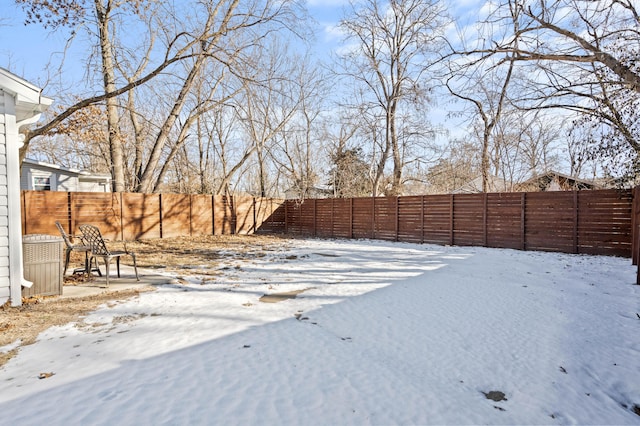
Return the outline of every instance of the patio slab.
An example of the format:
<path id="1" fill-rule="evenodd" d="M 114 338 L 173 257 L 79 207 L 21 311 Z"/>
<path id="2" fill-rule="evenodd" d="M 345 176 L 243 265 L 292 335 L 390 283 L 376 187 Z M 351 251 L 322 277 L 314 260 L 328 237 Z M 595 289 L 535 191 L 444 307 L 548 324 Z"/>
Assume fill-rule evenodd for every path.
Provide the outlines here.
<path id="1" fill-rule="evenodd" d="M 68 284 L 63 286 L 63 294 L 59 297 L 64 298 L 74 298 L 83 297 L 101 294 L 107 292 L 114 292 L 132 289 L 141 289 L 145 287 L 163 285 L 175 283 L 175 279 L 171 277 L 158 274 L 138 268 L 140 281 L 136 280 L 134 268 L 126 265 L 121 265 L 121 277 L 117 278 L 117 273 L 112 269 L 109 282 L 109 287 L 106 287 L 106 279 L 104 275 L 100 278 L 96 273 L 91 281 L 83 282 L 76 284 Z"/>

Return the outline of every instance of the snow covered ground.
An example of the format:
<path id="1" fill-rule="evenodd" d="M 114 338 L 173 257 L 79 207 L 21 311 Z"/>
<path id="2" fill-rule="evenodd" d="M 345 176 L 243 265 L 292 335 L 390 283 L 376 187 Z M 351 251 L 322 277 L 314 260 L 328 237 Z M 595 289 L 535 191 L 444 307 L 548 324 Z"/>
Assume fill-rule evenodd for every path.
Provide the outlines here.
<path id="1" fill-rule="evenodd" d="M 405 244 L 374 241 L 296 240 L 267 251 L 250 263 L 231 261 L 212 282 L 193 275 L 187 285 L 168 285 L 131 300 L 105 306 L 78 323 L 47 330 L 36 344 L 26 347 L 0 371 L 0 423 L 15 425 L 143 425 L 276 424 L 280 425 L 449 424 L 640 424 L 640 363 L 640 286 L 635 286 L 635 268 L 628 259 L 493 249 Z M 275 295 L 276 304 L 259 301 L 263 295 Z M 46 371 L 55 374 L 45 380 L 37 377 Z"/>

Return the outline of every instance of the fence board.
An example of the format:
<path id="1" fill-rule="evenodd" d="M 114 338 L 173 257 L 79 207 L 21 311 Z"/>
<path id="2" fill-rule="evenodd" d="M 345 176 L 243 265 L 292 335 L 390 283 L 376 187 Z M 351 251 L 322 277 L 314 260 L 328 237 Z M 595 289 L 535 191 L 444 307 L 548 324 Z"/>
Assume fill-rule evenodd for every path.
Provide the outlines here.
<path id="1" fill-rule="evenodd" d="M 257 221 L 256 228 L 256 232 L 269 233 L 283 232 L 285 228 L 285 205 L 283 200 L 279 200 L 260 198 L 256 198 L 256 217 Z"/>
<path id="2" fill-rule="evenodd" d="M 190 195 L 191 213 L 190 235 L 213 235 L 213 199 L 211 195 L 199 194 Z"/>
<path id="3" fill-rule="evenodd" d="M 396 197 L 390 197 L 386 198 L 376 198 L 374 202 L 374 238 L 384 240 L 389 240 L 393 241 L 397 239 L 396 229 L 397 223 L 397 210 Z"/>
<path id="4" fill-rule="evenodd" d="M 303 204 L 309 202 L 309 200 L 305 200 L 304 202 L 299 202 L 295 200 L 286 200 L 285 203 L 285 221 L 284 219 L 285 227 L 285 232 L 297 235 L 307 235 L 302 227 L 301 213 Z"/>
<path id="5" fill-rule="evenodd" d="M 308 223 L 315 223 L 317 236 L 332 237 L 350 235 L 354 238 L 371 238 L 441 244 L 476 245 L 504 248 L 631 256 L 633 236 L 632 213 L 633 196 L 631 191 L 602 191 L 436 195 L 419 197 L 357 198 L 346 200 L 326 200 L 304 201 L 307 206 L 315 206 L 306 210 L 304 226 L 298 223 L 300 216 L 288 215 L 286 226 L 289 232 L 309 228 Z"/>
<path id="6" fill-rule="evenodd" d="M 122 199 L 122 216 L 123 240 L 131 240 L 157 238 L 161 237 L 161 232 L 160 222 L 161 218 L 160 211 L 160 198 L 159 194 L 121 193 Z"/>
<path id="7" fill-rule="evenodd" d="M 110 239 L 122 239 L 122 200 L 120 194 L 114 193 L 71 192 L 70 192 L 71 228 L 73 234 L 79 234 L 79 224 L 91 224 L 99 227 L 104 237 Z"/>
<path id="8" fill-rule="evenodd" d="M 256 225 L 255 221 L 256 219 L 254 207 L 254 197 L 246 196 L 234 196 L 234 197 L 236 228 L 235 232 L 238 234 L 249 234 L 254 232 Z"/>
<path id="9" fill-rule="evenodd" d="M 424 242 L 435 244 L 451 244 L 452 229 L 451 228 L 451 195 L 433 195 L 433 196 L 424 196 Z"/>
<path id="10" fill-rule="evenodd" d="M 39 234 L 60 235 L 55 225 L 55 220 L 60 221 L 63 226 L 68 229 L 71 217 L 68 205 L 68 194 L 64 192 L 30 191 L 24 193 L 23 205 L 25 210 L 33 213 L 23 220 L 23 234 Z"/>
<path id="11" fill-rule="evenodd" d="M 207 235 L 240 232 L 283 232 L 285 227 L 285 213 L 282 200 L 258 199 L 251 197 L 240 197 L 236 200 L 230 197 L 203 195 L 117 193 L 37 191 L 21 191 L 22 219 L 22 228 L 23 234 L 41 233 L 59 235 L 54 221 L 59 220 L 69 233 L 76 234 L 80 224 L 86 223 L 98 226 L 105 237 L 113 240 L 153 238 L 183 235 Z"/>
<path id="12" fill-rule="evenodd" d="M 474 246 L 483 245 L 484 241 L 484 194 L 465 194 L 454 196 L 454 217 L 453 244 L 457 245 Z"/>
<path id="13" fill-rule="evenodd" d="M 332 214 L 333 218 L 332 231 L 333 238 L 351 238 L 351 203 L 350 199 L 338 198 L 333 200 Z"/>
<path id="14" fill-rule="evenodd" d="M 236 223 L 234 215 L 235 211 L 234 202 L 234 198 L 231 196 L 222 195 L 218 196 L 214 196 L 214 235 L 236 234 Z"/>
<path id="15" fill-rule="evenodd" d="M 398 225 L 398 240 L 402 241 L 418 243 L 422 242 L 423 208 L 423 196 L 411 196 L 409 197 L 400 197 L 398 200 L 398 210 L 399 214 Z"/>
<path id="16" fill-rule="evenodd" d="M 518 249 L 521 248 L 522 236 L 522 211 L 521 194 L 515 193 L 499 193 L 495 194 L 487 194 L 487 211 L 486 218 L 487 236 L 486 245 L 489 247 L 494 247 Z"/>
<path id="17" fill-rule="evenodd" d="M 544 192 L 540 193 L 527 193 L 526 219 L 526 233 L 525 237 L 527 250 L 575 252 L 573 237 L 575 226 L 575 209 L 573 192 Z"/>
<path id="18" fill-rule="evenodd" d="M 161 206 L 161 236 L 165 238 L 189 235 L 191 234 L 191 200 L 189 195 L 185 194 L 160 194 Z"/>
<path id="19" fill-rule="evenodd" d="M 372 238 L 441 244 L 476 245 L 537 250 L 630 256 L 640 250 L 639 233 L 640 191 L 601 191 L 435 195 L 427 196 L 308 200 L 304 202 L 203 195 L 103 193 L 76 193 L 40 191 L 23 191 L 21 200 L 23 207 L 23 233 L 58 234 L 54 222 L 59 219 L 70 233 L 77 233 L 77 225 L 90 222 L 100 227 L 106 237 L 112 239 L 156 238 L 161 236 L 261 232 L 288 232 L 292 234 L 348 238 Z"/>
<path id="20" fill-rule="evenodd" d="M 373 198 L 354 198 L 352 210 L 353 212 L 352 218 L 353 224 L 352 223 L 353 238 L 359 239 L 362 238 L 373 238 Z"/>
<path id="21" fill-rule="evenodd" d="M 632 248 L 632 218 L 633 194 L 629 191 L 608 190 L 595 192 L 580 192 L 578 203 L 578 230 L 577 234 L 578 250 L 581 253 L 595 254 L 605 251 L 609 254 L 620 255 L 628 255 Z"/>
<path id="22" fill-rule="evenodd" d="M 324 238 L 332 238 L 333 224 L 333 199 L 317 199 L 315 207 L 316 210 L 315 215 L 315 235 Z"/>

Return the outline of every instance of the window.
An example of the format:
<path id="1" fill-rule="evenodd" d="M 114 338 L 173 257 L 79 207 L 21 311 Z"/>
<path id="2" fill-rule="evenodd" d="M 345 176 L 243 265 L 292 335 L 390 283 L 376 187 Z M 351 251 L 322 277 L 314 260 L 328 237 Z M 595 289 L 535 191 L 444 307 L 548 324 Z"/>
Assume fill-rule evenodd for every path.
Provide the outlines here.
<path id="1" fill-rule="evenodd" d="M 51 189 L 51 178 L 49 177 L 33 177 L 33 190 L 42 191 L 50 191 Z"/>

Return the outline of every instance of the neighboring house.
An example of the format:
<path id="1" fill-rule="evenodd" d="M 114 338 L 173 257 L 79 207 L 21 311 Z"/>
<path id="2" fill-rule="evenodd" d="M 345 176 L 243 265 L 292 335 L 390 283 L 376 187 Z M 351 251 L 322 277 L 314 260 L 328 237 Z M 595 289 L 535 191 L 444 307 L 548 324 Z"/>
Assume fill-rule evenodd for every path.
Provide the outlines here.
<path id="1" fill-rule="evenodd" d="M 554 171 L 549 171 L 538 175 L 524 182 L 517 185 L 517 190 L 520 191 L 534 192 L 541 191 L 558 191 L 602 189 L 605 187 L 602 183 L 570 176 Z"/>
<path id="2" fill-rule="evenodd" d="M 51 105 L 52 100 L 43 96 L 41 90 L 26 81 L 4 69 L 0 68 L 0 305 L 10 300 L 12 305 L 17 306 L 22 303 L 22 285 L 29 287 L 30 283 L 23 278 L 22 235 L 20 201 L 20 177 L 19 148 L 23 145 L 24 137 L 18 133 L 21 127 L 34 123 L 39 119 L 41 113 Z"/>
<path id="3" fill-rule="evenodd" d="M 111 192 L 111 176 L 108 174 L 98 174 L 54 165 L 27 158 L 23 161 L 21 175 L 20 188 L 23 190 L 38 190 L 61 191 L 86 192 Z"/>
<path id="4" fill-rule="evenodd" d="M 555 171 L 549 171 L 538 175 L 524 182 L 516 184 L 510 184 L 506 181 L 498 177 L 490 176 L 488 180 L 488 192 L 532 192 L 555 191 L 583 190 L 600 189 L 607 187 L 603 182 L 583 179 L 569 176 Z M 482 193 L 482 177 L 477 177 L 454 191 L 453 194 L 474 193 Z"/>

